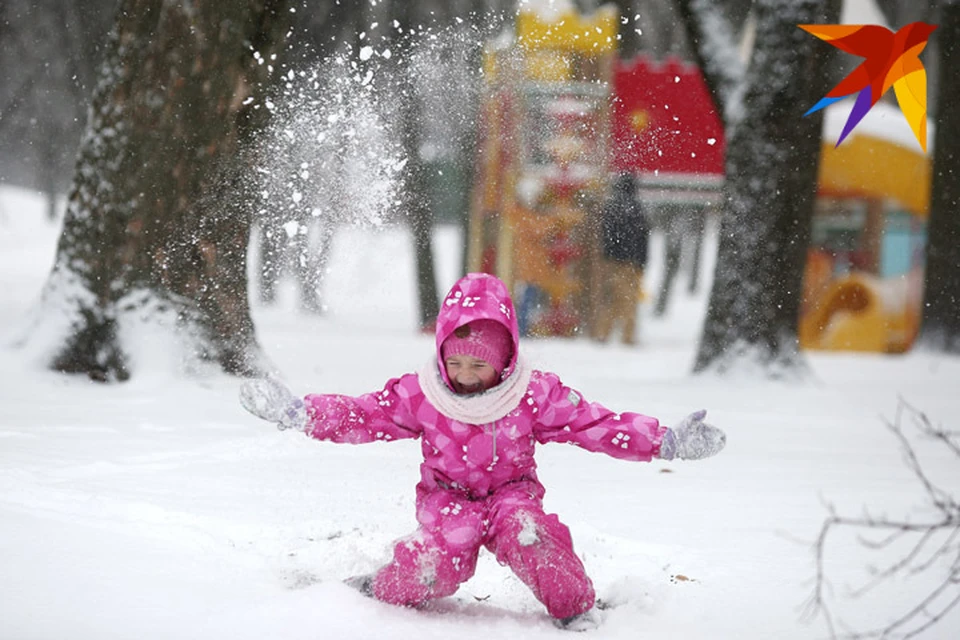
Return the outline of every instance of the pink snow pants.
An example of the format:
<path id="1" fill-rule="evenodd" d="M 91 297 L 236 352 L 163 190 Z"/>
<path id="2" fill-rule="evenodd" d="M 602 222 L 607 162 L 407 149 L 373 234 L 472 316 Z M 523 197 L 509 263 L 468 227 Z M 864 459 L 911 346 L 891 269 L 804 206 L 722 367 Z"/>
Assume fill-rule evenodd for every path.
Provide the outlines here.
<path id="1" fill-rule="evenodd" d="M 510 567 L 544 605 L 552 617 L 564 618 L 585 612 L 593 606 L 595 597 L 593 586 L 574 550 L 568 528 L 560 522 L 556 515 L 544 513 L 541 500 L 530 483 L 518 482 L 505 486 L 486 498 L 473 500 L 459 492 L 418 487 L 417 518 L 420 525 L 416 533 L 396 543 L 393 560 L 377 572 L 372 583 L 373 596 L 382 601 L 403 606 L 419 606 L 431 599 L 452 595 L 460 585 L 474 575 L 480 546 L 484 546 L 494 553 L 499 562 Z"/>

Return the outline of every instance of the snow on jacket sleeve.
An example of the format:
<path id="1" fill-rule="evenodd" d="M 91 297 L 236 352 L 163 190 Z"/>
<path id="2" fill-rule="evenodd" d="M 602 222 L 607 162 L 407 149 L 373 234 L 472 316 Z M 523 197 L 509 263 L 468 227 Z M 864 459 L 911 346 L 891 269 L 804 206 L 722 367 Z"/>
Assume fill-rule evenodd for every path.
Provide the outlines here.
<path id="1" fill-rule="evenodd" d="M 555 442 L 575 444 L 590 451 L 605 453 L 613 457 L 629 460 L 648 461 L 658 454 L 666 427 L 661 426 L 656 418 L 632 412 L 616 413 L 595 402 L 587 402 L 580 393 L 564 385 L 555 373 L 535 372 L 530 384 L 530 388 L 536 408 L 534 431 L 537 440 L 542 443 Z"/>
<path id="2" fill-rule="evenodd" d="M 408 374 L 398 378 L 389 380 L 382 390 L 355 397 L 332 394 L 311 394 L 304 397 L 309 423 L 306 433 L 316 439 L 344 443 L 359 444 L 382 440 L 386 441 L 419 437 L 423 428 L 416 418 L 411 399 L 414 395 L 420 393 L 416 374 Z"/>

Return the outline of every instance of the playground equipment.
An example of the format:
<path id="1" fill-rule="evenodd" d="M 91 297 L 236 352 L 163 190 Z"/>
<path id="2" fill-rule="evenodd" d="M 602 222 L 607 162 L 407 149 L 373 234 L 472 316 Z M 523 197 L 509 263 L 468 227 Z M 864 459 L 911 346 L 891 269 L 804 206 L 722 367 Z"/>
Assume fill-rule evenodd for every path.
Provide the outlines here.
<path id="1" fill-rule="evenodd" d="M 723 132 L 697 67 L 674 60 L 662 63 L 643 58 L 625 64 L 617 59 L 618 14 L 610 4 L 587 16 L 569 12 L 547 18 L 531 11 L 520 11 L 514 40 L 503 46 L 489 45 L 485 53 L 485 80 L 478 145 L 479 157 L 470 215 L 467 265 L 470 270 L 495 273 L 509 285 L 517 303 L 520 328 L 524 334 L 568 336 L 588 332 L 597 313 L 601 312 L 599 273 L 599 213 L 613 173 L 627 170 L 640 177 L 642 199 L 654 201 L 658 194 L 688 192 L 702 198 L 705 181 L 714 193 L 722 182 Z"/>
<path id="2" fill-rule="evenodd" d="M 524 334 L 569 336 L 589 332 L 594 317 L 603 312 L 599 298 L 599 210 L 612 174 L 628 171 L 640 178 L 640 197 L 652 213 L 677 219 L 700 215 L 718 198 L 724 179 L 724 131 L 698 68 L 678 60 L 616 59 L 617 14 L 610 5 L 589 16 L 567 13 L 549 19 L 532 12 L 520 12 L 511 42 L 487 47 L 476 174 L 469 223 L 467 269 L 497 274 L 509 285 L 517 303 L 519 325 Z M 811 245 L 805 275 L 799 335 L 802 348 L 899 352 L 910 348 L 919 327 L 925 218 L 928 214 L 931 167 L 900 111 L 882 102 L 874 106 L 842 145 L 835 146 L 851 104 L 841 102 L 827 109 Z"/>
<path id="3" fill-rule="evenodd" d="M 704 206 L 716 201 L 724 179 L 724 146 L 723 124 L 715 109 L 702 74 L 696 65 L 671 57 L 661 61 L 642 55 L 630 60 L 618 61 L 615 66 L 614 82 L 612 167 L 615 172 L 631 172 L 638 176 L 641 187 L 639 195 L 646 205 L 673 204 L 688 206 Z"/>
<path id="4" fill-rule="evenodd" d="M 506 47 L 488 47 L 485 56 L 486 85 L 482 106 L 479 146 L 480 160 L 470 220 L 468 255 L 468 268 L 496 273 L 509 285 L 517 303 L 521 332 L 543 335 L 572 335 L 588 324 L 591 307 L 587 286 L 597 259 L 596 229 L 592 217 L 607 189 L 610 90 L 617 31 L 617 13 L 608 6 L 587 17 L 567 12 L 549 20 L 531 11 L 521 11 L 517 20 L 515 41 Z"/>
<path id="5" fill-rule="evenodd" d="M 804 297 L 800 321 L 800 345 L 809 349 L 839 349 L 882 352 L 902 352 L 909 349 L 918 333 L 922 291 L 924 224 L 929 212 L 930 157 L 923 153 L 898 110 L 882 103 L 875 106 L 842 145 L 835 146 L 840 128 L 850 109 L 849 105 L 828 108 L 818 183 L 818 200 L 804 282 Z"/>

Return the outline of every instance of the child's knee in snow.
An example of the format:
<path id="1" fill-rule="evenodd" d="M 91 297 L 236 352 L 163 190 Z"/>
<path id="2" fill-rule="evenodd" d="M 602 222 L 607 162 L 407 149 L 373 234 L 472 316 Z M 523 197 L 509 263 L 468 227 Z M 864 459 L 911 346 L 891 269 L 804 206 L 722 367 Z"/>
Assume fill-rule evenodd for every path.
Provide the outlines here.
<path id="1" fill-rule="evenodd" d="M 519 525 L 519 530 L 517 534 L 517 541 L 519 545 L 525 547 L 534 545 L 541 541 L 536 520 L 530 512 L 521 512 L 517 514 L 517 518 Z"/>
<path id="2" fill-rule="evenodd" d="M 420 583 L 428 588 L 433 588 L 437 581 L 438 577 L 438 572 L 437 567 L 439 560 L 438 554 L 435 552 L 420 554 L 417 570 L 417 577 Z"/>

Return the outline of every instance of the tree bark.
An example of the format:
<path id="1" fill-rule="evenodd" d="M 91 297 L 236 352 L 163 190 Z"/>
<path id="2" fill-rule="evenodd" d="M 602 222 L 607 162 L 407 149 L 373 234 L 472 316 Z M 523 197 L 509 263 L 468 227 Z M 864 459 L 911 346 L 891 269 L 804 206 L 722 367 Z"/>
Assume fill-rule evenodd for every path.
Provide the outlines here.
<path id="1" fill-rule="evenodd" d="M 805 364 L 798 350 L 797 329 L 803 270 L 810 233 L 820 152 L 822 115 L 802 116 L 826 91 L 823 63 L 827 51 L 796 26 L 805 23 L 837 22 L 840 4 L 832 0 L 805 0 L 789 3 L 767 0 L 756 3 L 757 39 L 747 76 L 741 118 L 728 124 L 726 170 L 717 265 L 704 328 L 694 368 L 697 373 L 706 370 L 724 371 L 741 366 L 758 367 L 768 377 L 784 377 L 801 374 Z"/>
<path id="2" fill-rule="evenodd" d="M 941 5 L 938 30 L 940 57 L 938 68 L 942 70 L 938 85 L 939 89 L 933 156 L 933 175 L 931 188 L 930 215 L 927 228 L 927 234 L 924 301 L 922 313 L 920 343 L 923 347 L 943 352 L 960 353 L 960 251 L 960 145 L 960 113 L 955 106 L 960 98 L 960 81 L 956 71 L 960 62 L 960 0 L 945 0 Z"/>
<path id="3" fill-rule="evenodd" d="M 64 314 L 70 324 L 51 365 L 56 371 L 87 374 L 97 380 L 125 380 L 131 373 L 127 353 L 119 339 L 118 322 L 131 315 L 174 318 L 179 331 L 193 338 L 197 354 L 232 373 L 248 372 L 258 349 L 247 298 L 246 259 L 250 220 L 248 209 L 238 202 L 241 138 L 258 127 L 261 115 L 243 104 L 257 88 L 282 37 L 286 0 L 221 0 L 217 2 L 177 3 L 160 0 L 123 0 L 94 95 L 90 121 L 83 139 L 55 264 L 44 291 L 46 311 Z"/>

